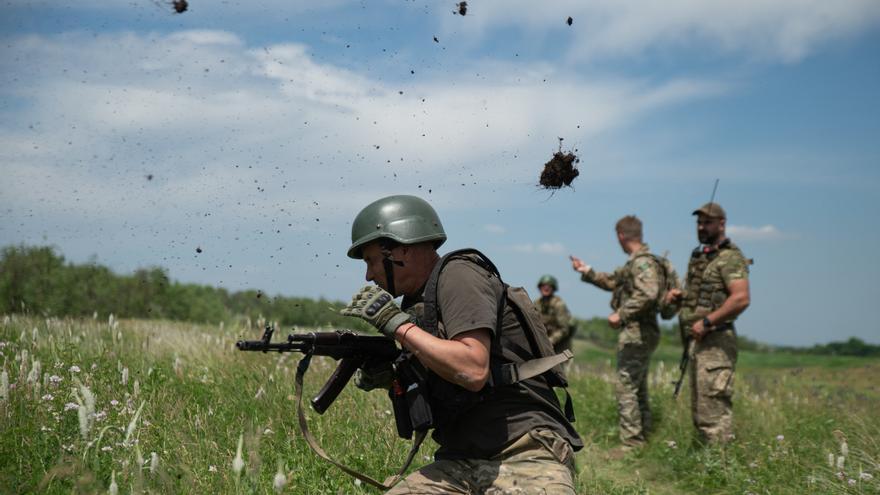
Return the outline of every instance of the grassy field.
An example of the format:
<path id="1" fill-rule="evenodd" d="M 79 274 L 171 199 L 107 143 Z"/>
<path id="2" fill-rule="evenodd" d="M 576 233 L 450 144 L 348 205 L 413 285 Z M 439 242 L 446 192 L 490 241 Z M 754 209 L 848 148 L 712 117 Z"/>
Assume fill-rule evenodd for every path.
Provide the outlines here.
<path id="1" fill-rule="evenodd" d="M 298 356 L 235 352 L 233 342 L 241 338 L 256 339 L 260 330 L 153 321 L 61 320 L 6 316 L 0 327 L 0 493 L 272 493 L 321 494 L 376 493 L 312 455 L 296 428 L 293 382 Z M 880 390 L 877 383 L 880 361 L 781 354 L 741 353 L 735 395 L 737 441 L 724 449 L 695 445 L 685 393 L 676 403 L 670 396 L 680 350 L 672 343 L 663 343 L 652 368 L 651 391 L 657 426 L 646 449 L 618 460 L 612 453 L 617 443 L 616 408 L 612 393 L 614 352 L 578 340 L 571 378 L 578 419 L 576 425 L 588 445 L 577 456 L 579 493 L 724 493 L 735 494 L 880 493 Z M 364 393 L 350 386 L 323 417 L 309 411 L 310 427 L 330 455 L 374 477 L 383 478 L 400 466 L 410 445 L 396 438 L 389 404 L 383 392 Z M 314 395 L 333 368 L 332 360 L 316 360 L 306 378 L 306 395 Z M 427 441 L 414 464 L 428 463 L 434 446 Z"/>

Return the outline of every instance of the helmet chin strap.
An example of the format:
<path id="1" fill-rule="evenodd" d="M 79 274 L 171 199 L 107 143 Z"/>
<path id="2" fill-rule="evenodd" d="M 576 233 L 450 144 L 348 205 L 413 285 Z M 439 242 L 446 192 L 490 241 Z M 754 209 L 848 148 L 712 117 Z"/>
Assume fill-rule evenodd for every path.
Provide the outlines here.
<path id="1" fill-rule="evenodd" d="M 397 297 L 397 295 L 394 280 L 394 264 L 401 267 L 405 266 L 403 262 L 398 260 L 394 260 L 390 249 L 385 244 L 382 247 L 381 253 L 383 257 L 383 269 L 384 267 L 387 290 L 392 296 Z"/>

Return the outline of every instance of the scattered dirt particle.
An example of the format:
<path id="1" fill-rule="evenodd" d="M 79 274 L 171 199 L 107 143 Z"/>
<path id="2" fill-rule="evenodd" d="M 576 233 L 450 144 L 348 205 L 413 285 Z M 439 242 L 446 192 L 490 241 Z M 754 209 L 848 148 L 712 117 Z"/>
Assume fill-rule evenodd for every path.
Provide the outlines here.
<path id="1" fill-rule="evenodd" d="M 172 0 L 172 6 L 176 14 L 182 14 L 188 10 L 188 2 L 185 0 Z"/>
<path id="2" fill-rule="evenodd" d="M 570 26 L 573 24 L 573 18 L 570 16 L 569 16 L 566 21 L 567 25 Z"/>
<path id="3" fill-rule="evenodd" d="M 153 174 L 148 174 L 144 177 L 149 181 L 150 181 L 154 178 Z"/>
<path id="4" fill-rule="evenodd" d="M 203 251 L 201 247 L 197 247 L 196 250 L 197 253 L 202 253 Z"/>
<path id="5" fill-rule="evenodd" d="M 434 36 L 433 39 L 433 40 L 435 43 L 439 43 L 439 41 L 438 37 Z"/>
<path id="6" fill-rule="evenodd" d="M 463 1 L 456 4 L 457 8 L 457 13 L 462 16 L 465 16 L 467 13 L 467 1 Z"/>

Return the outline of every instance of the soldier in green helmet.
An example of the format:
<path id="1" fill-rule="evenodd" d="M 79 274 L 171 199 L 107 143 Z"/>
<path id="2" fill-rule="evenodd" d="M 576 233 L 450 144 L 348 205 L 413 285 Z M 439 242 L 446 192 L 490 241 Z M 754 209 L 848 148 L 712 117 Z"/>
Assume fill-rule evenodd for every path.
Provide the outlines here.
<path id="1" fill-rule="evenodd" d="M 689 371 L 692 394 L 691 406 L 694 425 L 703 441 L 723 443 L 734 439 L 732 402 L 734 374 L 737 357 L 736 335 L 734 321 L 750 305 L 749 262 L 738 247 L 726 235 L 726 212 L 718 203 L 709 202 L 693 212 L 697 219 L 697 232 L 700 245 L 691 253 L 684 290 L 670 290 L 666 297 L 667 303 L 680 305 L 679 323 L 683 332 L 690 337 L 691 364 Z"/>
<path id="2" fill-rule="evenodd" d="M 648 372 L 651 356 L 658 345 L 660 337 L 657 316 L 667 277 L 675 277 L 674 272 L 669 274 L 662 260 L 652 254 L 642 238 L 642 223 L 636 216 L 625 216 L 618 221 L 615 228 L 618 240 L 623 251 L 629 255 L 627 262 L 612 273 L 597 272 L 576 257 L 571 257 L 573 269 L 581 274 L 581 279 L 602 289 L 613 292 L 611 303 L 612 313 L 608 318 L 609 325 L 620 330 L 618 340 L 616 393 L 619 415 L 619 433 L 623 451 L 644 445 L 653 423 L 648 394 Z"/>
<path id="3" fill-rule="evenodd" d="M 537 285 L 540 295 L 534 302 L 536 308 L 541 315 L 549 338 L 557 353 L 570 349 L 575 328 L 569 311 L 564 301 L 557 295 L 558 287 L 557 279 L 551 275 L 547 274 L 540 278 Z"/>
<path id="4" fill-rule="evenodd" d="M 476 251 L 440 257 L 437 250 L 447 238 L 435 209 L 419 197 L 402 195 L 383 198 L 363 208 L 352 224 L 352 243 L 347 256 L 365 261 L 367 285 L 357 293 L 342 314 L 360 317 L 400 344 L 409 363 L 425 371 L 429 403 L 433 418 L 433 438 L 439 446 L 433 462 L 412 473 L 387 493 L 395 494 L 486 493 L 543 493 L 574 494 L 574 452 L 584 446 L 560 404 L 545 373 L 509 385 L 502 374 L 510 345 L 526 353 L 530 347 L 525 327 L 507 303 L 499 315 L 499 307 L 507 290 L 493 264 Z M 366 389 L 377 385 L 370 375 L 381 375 L 381 370 L 362 370 L 358 385 Z M 400 308 L 393 300 L 403 295 Z M 525 304 L 534 312 L 527 298 Z"/>

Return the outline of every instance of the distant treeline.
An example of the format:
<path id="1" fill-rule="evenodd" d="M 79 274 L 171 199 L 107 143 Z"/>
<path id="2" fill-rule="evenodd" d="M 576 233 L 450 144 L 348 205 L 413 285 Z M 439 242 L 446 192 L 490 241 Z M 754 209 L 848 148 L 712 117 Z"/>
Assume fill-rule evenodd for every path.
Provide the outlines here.
<path id="1" fill-rule="evenodd" d="M 155 267 L 139 269 L 130 275 L 119 275 L 95 262 L 76 264 L 68 262 L 51 247 L 7 246 L 0 253 L 0 314 L 25 313 L 49 316 L 91 316 L 96 313 L 102 317 L 112 314 L 124 318 L 150 318 L 189 321 L 203 323 L 233 322 L 248 319 L 254 322 L 261 317 L 284 326 L 331 326 L 365 331 L 369 329 L 361 321 L 339 315 L 333 308 L 341 308 L 341 303 L 319 299 L 287 297 L 269 297 L 259 290 L 231 292 L 221 288 L 171 281 L 165 268 Z M 805 348 L 771 347 L 738 335 L 738 343 L 741 350 L 857 356 L 880 356 L 880 346 L 868 344 L 857 338 Z M 616 344 L 618 331 L 610 327 L 605 318 L 596 317 L 578 321 L 577 338 L 589 340 L 601 346 L 612 347 Z M 665 342 L 679 342 L 679 332 L 676 322 L 661 326 Z"/>
<path id="2" fill-rule="evenodd" d="M 356 319 L 339 315 L 330 306 L 339 308 L 340 304 L 321 299 L 282 297 L 270 297 L 258 290 L 231 292 L 221 288 L 171 281 L 165 269 L 157 267 L 139 269 L 130 275 L 119 275 L 94 262 L 78 264 L 68 262 L 51 247 L 8 246 L 0 251 L 0 314 L 25 313 L 49 316 L 91 316 L 96 313 L 103 318 L 111 314 L 124 318 L 151 318 L 211 323 L 230 322 L 248 319 L 254 322 L 261 317 L 282 325 L 319 326 L 329 325 L 342 328 L 365 330 L 365 325 Z"/>

